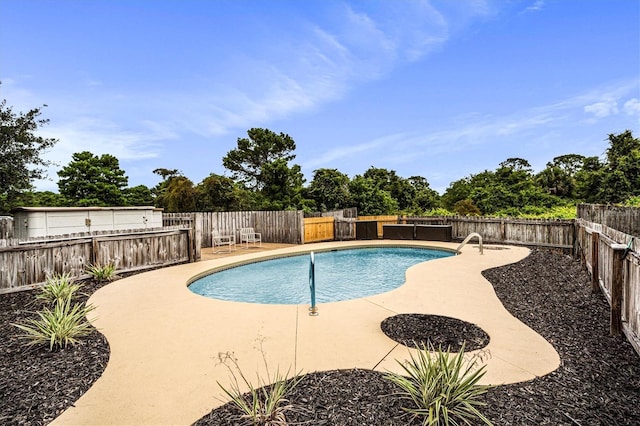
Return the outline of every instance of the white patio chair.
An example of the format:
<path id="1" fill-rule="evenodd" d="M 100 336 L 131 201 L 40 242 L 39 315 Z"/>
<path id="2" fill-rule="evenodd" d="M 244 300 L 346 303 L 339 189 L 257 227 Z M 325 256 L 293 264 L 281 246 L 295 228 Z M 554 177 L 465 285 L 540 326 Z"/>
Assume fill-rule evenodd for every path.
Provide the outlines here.
<path id="1" fill-rule="evenodd" d="M 261 248 L 261 233 L 255 232 L 253 228 L 240 228 L 240 243 L 245 243 L 247 250 L 251 242 L 254 246 L 258 243 Z"/>
<path id="2" fill-rule="evenodd" d="M 235 235 L 222 235 L 217 231 L 213 230 L 212 233 L 212 243 L 213 251 L 216 252 L 216 247 L 228 246 L 228 252 L 231 252 L 232 248 L 235 251 L 236 245 Z"/>

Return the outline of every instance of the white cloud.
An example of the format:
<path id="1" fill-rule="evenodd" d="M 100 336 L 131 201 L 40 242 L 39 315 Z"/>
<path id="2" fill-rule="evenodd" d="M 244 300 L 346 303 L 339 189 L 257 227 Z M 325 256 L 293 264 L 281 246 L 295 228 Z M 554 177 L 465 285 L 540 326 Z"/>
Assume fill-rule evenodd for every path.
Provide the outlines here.
<path id="1" fill-rule="evenodd" d="M 525 9 L 524 12 L 535 12 L 539 11 L 543 9 L 545 5 L 545 1 L 543 0 L 536 0 L 536 1 Z"/>
<path id="2" fill-rule="evenodd" d="M 608 116 L 617 114 L 619 112 L 617 104 L 617 100 L 610 98 L 588 105 L 584 106 L 584 111 L 588 113 L 592 113 L 596 118 L 603 118 Z"/>
<path id="3" fill-rule="evenodd" d="M 631 99 L 630 99 L 624 103 L 623 110 L 627 115 L 632 115 L 630 116 L 636 115 L 640 116 L 640 102 L 637 98 L 633 98 Z"/>

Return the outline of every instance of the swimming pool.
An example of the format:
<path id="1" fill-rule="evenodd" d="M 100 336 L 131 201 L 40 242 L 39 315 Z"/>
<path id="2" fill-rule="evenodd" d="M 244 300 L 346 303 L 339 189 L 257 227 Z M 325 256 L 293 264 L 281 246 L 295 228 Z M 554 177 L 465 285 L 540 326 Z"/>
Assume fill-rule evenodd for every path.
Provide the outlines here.
<path id="1" fill-rule="evenodd" d="M 434 249 L 399 247 L 375 247 L 315 252 L 315 278 L 317 303 L 322 303 L 353 299 L 381 293 L 397 288 L 405 282 L 405 272 L 409 267 L 421 262 L 455 255 L 449 251 Z M 270 304 L 304 304 L 310 302 L 309 279 L 310 254 L 304 254 L 246 264 L 210 274 L 191 283 L 188 288 L 194 293 L 221 300 Z"/>

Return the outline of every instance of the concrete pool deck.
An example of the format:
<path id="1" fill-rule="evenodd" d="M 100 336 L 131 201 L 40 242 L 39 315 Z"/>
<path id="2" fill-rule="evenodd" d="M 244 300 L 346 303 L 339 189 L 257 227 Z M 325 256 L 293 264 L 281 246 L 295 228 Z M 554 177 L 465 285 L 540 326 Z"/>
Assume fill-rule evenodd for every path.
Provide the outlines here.
<path id="1" fill-rule="evenodd" d="M 392 291 L 359 299 L 318 305 L 319 316 L 308 316 L 308 305 L 266 305 L 222 301 L 196 295 L 187 289 L 188 281 L 217 267 L 258 258 L 336 248 L 395 245 L 422 246 L 455 250 L 458 244 L 450 243 L 381 240 L 307 244 L 266 251 L 240 249 L 232 255 L 156 270 L 118 280 L 98 290 L 88 301 L 96 306 L 94 324 L 109 340 L 111 355 L 104 373 L 82 397 L 51 424 L 64 425 L 189 425 L 226 401 L 217 382 L 226 386 L 231 383 L 229 371 L 217 361 L 220 353 L 233 352 L 246 376 L 255 384 L 256 373 L 265 377 L 260 344 L 272 373 L 276 370 L 307 373 L 316 371 L 353 368 L 400 371 L 396 361 L 409 358 L 409 349 L 388 338 L 380 329 L 381 320 L 399 313 L 419 313 L 445 315 L 476 324 L 491 336 L 483 383 L 501 384 L 525 381 L 550 373 L 560 365 L 559 356 L 550 343 L 514 317 L 503 307 L 489 282 L 482 277 L 481 271 L 519 261 L 529 254 L 528 248 L 488 246 L 480 256 L 477 246 L 467 244 L 460 255 L 425 262 L 408 269 L 404 285 Z"/>

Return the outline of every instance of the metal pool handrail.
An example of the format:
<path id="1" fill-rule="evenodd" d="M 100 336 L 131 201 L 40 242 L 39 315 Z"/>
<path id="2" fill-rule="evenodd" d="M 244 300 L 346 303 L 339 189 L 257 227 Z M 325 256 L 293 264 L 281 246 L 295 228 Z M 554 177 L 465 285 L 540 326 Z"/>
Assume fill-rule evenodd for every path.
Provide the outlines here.
<path id="1" fill-rule="evenodd" d="M 479 249 L 481 256 L 483 253 L 483 244 L 482 237 L 479 233 L 473 232 L 468 235 L 458 247 L 456 250 L 457 254 L 460 254 L 460 251 L 463 246 L 470 241 L 472 237 L 477 237 L 479 242 Z"/>
<path id="2" fill-rule="evenodd" d="M 310 254 L 309 278 L 309 283 L 311 298 L 311 305 L 309 309 L 309 315 L 314 316 L 318 315 L 315 298 L 315 260 L 314 253 L 313 250 Z"/>

